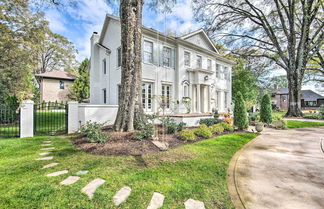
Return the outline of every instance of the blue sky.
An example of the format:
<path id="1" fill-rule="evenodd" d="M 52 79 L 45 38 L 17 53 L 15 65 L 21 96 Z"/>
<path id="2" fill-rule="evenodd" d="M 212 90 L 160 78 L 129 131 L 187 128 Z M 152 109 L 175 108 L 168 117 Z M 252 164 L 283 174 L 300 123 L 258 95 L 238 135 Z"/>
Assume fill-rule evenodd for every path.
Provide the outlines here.
<path id="1" fill-rule="evenodd" d="M 106 0 L 79 0 L 78 6 L 72 8 L 60 9 L 50 8 L 45 11 L 45 16 L 49 23 L 50 27 L 53 32 L 58 33 L 68 38 L 72 42 L 79 51 L 77 58 L 80 62 L 85 58 L 90 56 L 90 39 L 92 32 L 96 31 L 100 33 L 106 13 L 118 16 L 117 5 L 118 0 L 115 4 L 106 4 Z M 144 5 L 143 12 L 143 24 L 148 27 L 153 28 L 162 32 L 166 30 L 177 31 L 177 33 L 183 33 L 198 29 L 201 25 L 195 22 L 192 10 L 190 4 L 190 0 L 180 0 L 173 8 L 171 13 L 165 15 L 156 13 Z"/>

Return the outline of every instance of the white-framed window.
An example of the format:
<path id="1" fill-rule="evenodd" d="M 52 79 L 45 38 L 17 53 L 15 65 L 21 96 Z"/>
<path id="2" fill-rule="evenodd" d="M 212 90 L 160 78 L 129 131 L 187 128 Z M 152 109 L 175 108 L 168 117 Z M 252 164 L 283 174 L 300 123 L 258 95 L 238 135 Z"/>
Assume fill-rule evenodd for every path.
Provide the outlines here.
<path id="1" fill-rule="evenodd" d="M 209 59 L 207 61 L 207 70 L 210 70 L 211 72 L 212 68 L 212 61 L 213 60 Z"/>
<path id="2" fill-rule="evenodd" d="M 218 64 L 216 64 L 216 78 L 220 78 L 220 65 Z"/>
<path id="3" fill-rule="evenodd" d="M 102 64 L 103 74 L 106 74 L 107 72 L 107 66 L 106 59 L 103 59 Z"/>
<path id="4" fill-rule="evenodd" d="M 229 72 L 228 67 L 224 67 L 224 76 L 225 80 L 230 80 L 230 76 Z"/>
<path id="5" fill-rule="evenodd" d="M 107 102 L 107 93 L 105 87 L 103 90 L 102 88 L 103 99 L 103 103 L 106 104 Z"/>
<path id="6" fill-rule="evenodd" d="M 162 85 L 162 107 L 163 107 L 167 109 L 171 108 L 170 107 L 171 93 L 171 86 L 169 85 Z"/>
<path id="7" fill-rule="evenodd" d="M 220 92 L 218 91 L 216 91 L 216 108 L 219 109 L 220 107 Z"/>
<path id="8" fill-rule="evenodd" d="M 195 57 L 197 58 L 196 61 L 196 67 L 200 69 L 202 68 L 202 56 L 198 55 Z"/>
<path id="9" fill-rule="evenodd" d="M 153 42 L 148 41 L 144 41 L 144 53 L 143 58 L 145 63 L 153 63 Z"/>
<path id="10" fill-rule="evenodd" d="M 191 57 L 190 52 L 185 51 L 184 54 L 184 65 L 190 67 L 190 55 Z"/>
<path id="11" fill-rule="evenodd" d="M 228 108 L 228 92 L 224 92 L 224 108 Z"/>
<path id="12" fill-rule="evenodd" d="M 188 84 L 184 84 L 183 87 L 183 97 L 189 97 L 189 85 Z"/>
<path id="13" fill-rule="evenodd" d="M 151 111 L 152 109 L 152 83 L 143 83 L 142 86 L 142 103 L 144 111 Z"/>
<path id="14" fill-rule="evenodd" d="M 118 49 L 117 47 L 117 67 L 121 67 L 122 57 L 122 51 L 120 46 Z"/>
<path id="15" fill-rule="evenodd" d="M 60 90 L 61 89 L 65 89 L 65 85 L 64 81 L 59 81 Z"/>
<path id="16" fill-rule="evenodd" d="M 163 59 L 163 66 L 166 67 L 171 67 L 171 48 L 164 46 L 163 49 L 163 55 L 162 53 Z"/>

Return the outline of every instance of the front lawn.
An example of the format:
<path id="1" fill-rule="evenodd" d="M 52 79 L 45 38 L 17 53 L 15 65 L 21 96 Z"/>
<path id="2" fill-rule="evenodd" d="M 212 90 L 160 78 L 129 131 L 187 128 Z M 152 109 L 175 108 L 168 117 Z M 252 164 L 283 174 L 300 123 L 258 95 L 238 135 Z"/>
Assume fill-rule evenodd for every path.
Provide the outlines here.
<path id="1" fill-rule="evenodd" d="M 287 121 L 287 127 L 290 128 L 300 128 L 311 127 L 324 126 L 324 122 L 320 122 L 304 121 L 288 120 Z"/>
<path id="2" fill-rule="evenodd" d="M 178 147 L 174 149 L 156 154 L 140 156 L 102 156 L 89 154 L 74 148 L 67 137 L 37 137 L 25 139 L 0 139 L 0 208 L 114 208 L 112 198 L 117 191 L 125 185 L 132 188 L 132 192 L 126 202 L 122 204 L 119 208 L 131 208 L 138 209 L 147 207 L 154 192 L 159 192 L 166 196 L 163 208 L 184 208 L 183 203 L 190 198 L 204 201 L 206 208 L 234 208 L 229 197 L 226 181 L 226 171 L 231 158 L 243 145 L 257 136 L 257 134 L 247 133 L 235 133 Z M 91 201 L 80 191 L 87 183 L 98 177 L 107 181 L 96 192 L 94 197 Z M 39 156 L 42 140 L 52 140 L 52 144 L 57 148 L 53 152 L 54 159 L 50 161 L 35 161 Z M 78 182 L 69 186 L 61 186 L 59 182 L 81 170 L 89 170 L 88 174 L 82 176 Z M 68 169 L 70 173 L 55 177 L 46 177 L 45 174 L 57 171 Z M 40 169 L 45 165 L 53 162 L 60 162 L 58 166 L 44 170 Z"/>

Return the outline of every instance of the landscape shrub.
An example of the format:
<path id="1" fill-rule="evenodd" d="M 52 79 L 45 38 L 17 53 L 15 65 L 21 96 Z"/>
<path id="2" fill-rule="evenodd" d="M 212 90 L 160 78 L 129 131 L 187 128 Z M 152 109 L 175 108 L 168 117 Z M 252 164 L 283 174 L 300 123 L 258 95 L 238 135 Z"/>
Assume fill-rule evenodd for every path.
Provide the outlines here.
<path id="1" fill-rule="evenodd" d="M 272 117 L 272 121 L 283 120 L 283 116 L 278 114 L 273 114 Z"/>
<path id="2" fill-rule="evenodd" d="M 319 110 L 319 114 L 322 116 L 324 116 L 324 104 L 322 104 L 321 106 L 320 104 Z"/>
<path id="3" fill-rule="evenodd" d="M 87 141 L 91 143 L 104 143 L 107 139 L 107 135 L 106 137 L 102 131 L 103 126 L 104 125 L 96 122 L 95 122 L 88 121 L 86 124 L 81 127 L 80 132 L 85 135 L 87 136 Z"/>
<path id="4" fill-rule="evenodd" d="M 181 134 L 181 139 L 187 141 L 195 141 L 196 139 L 195 130 L 185 129 L 181 132 L 180 136 Z"/>
<path id="5" fill-rule="evenodd" d="M 145 124 L 145 125 L 141 131 L 135 133 L 135 139 L 140 141 L 151 137 L 154 136 L 155 129 L 154 124 L 149 123 Z"/>
<path id="6" fill-rule="evenodd" d="M 224 122 L 220 123 L 220 126 L 221 124 L 224 129 L 224 131 L 234 132 L 232 131 L 234 131 L 234 127 L 231 125 L 227 123 Z"/>
<path id="7" fill-rule="evenodd" d="M 239 130 L 243 130 L 248 128 L 248 122 L 247 113 L 246 109 L 245 102 L 241 93 L 242 92 L 237 92 L 237 95 L 235 99 L 234 112 L 234 125 L 238 127 Z"/>
<path id="8" fill-rule="evenodd" d="M 182 122 L 180 122 L 177 126 L 177 131 L 181 131 L 185 128 L 183 127 L 186 127 L 186 123 Z"/>
<path id="9" fill-rule="evenodd" d="M 310 115 L 304 115 L 303 118 L 310 119 L 324 119 L 324 115 L 316 114 L 312 114 Z"/>
<path id="10" fill-rule="evenodd" d="M 219 116 L 218 110 L 215 110 L 214 114 L 213 115 L 214 118 L 218 119 L 220 115 Z"/>
<path id="11" fill-rule="evenodd" d="M 211 131 L 207 126 L 206 124 L 203 124 L 198 127 L 200 128 L 196 128 L 194 134 L 195 132 L 195 135 L 199 137 L 208 138 L 212 136 L 212 132 Z"/>
<path id="12" fill-rule="evenodd" d="M 223 132 L 224 132 L 224 127 L 220 124 L 214 124 L 210 129 L 213 134 L 219 134 Z"/>
<path id="13" fill-rule="evenodd" d="M 220 123 L 223 121 L 217 118 L 205 118 L 207 119 L 202 119 L 198 122 L 201 124 L 204 124 L 208 126 L 208 127 L 213 125 L 216 124 Z"/>
<path id="14" fill-rule="evenodd" d="M 248 115 L 250 123 L 253 122 L 255 122 L 259 120 L 259 114 L 255 112 L 253 113 L 249 113 L 249 115 Z"/>
<path id="15" fill-rule="evenodd" d="M 277 120 L 273 122 L 272 125 L 277 129 L 287 129 L 288 127 L 287 126 L 287 122 L 284 120 Z"/>
<path id="16" fill-rule="evenodd" d="M 168 134 L 172 134 L 177 132 L 178 128 L 178 125 L 173 118 L 167 117 L 163 118 L 162 119 L 162 124 L 166 133 Z"/>
<path id="17" fill-rule="evenodd" d="M 269 124 L 271 124 L 272 120 L 272 109 L 271 100 L 269 94 L 265 94 L 262 98 L 261 102 L 260 115 L 260 121 Z"/>

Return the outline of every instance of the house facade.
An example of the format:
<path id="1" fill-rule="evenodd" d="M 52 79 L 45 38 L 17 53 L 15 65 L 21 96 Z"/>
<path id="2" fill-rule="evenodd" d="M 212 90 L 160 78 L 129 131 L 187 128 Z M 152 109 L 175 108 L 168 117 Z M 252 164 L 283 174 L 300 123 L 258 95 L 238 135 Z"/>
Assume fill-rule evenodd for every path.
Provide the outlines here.
<path id="1" fill-rule="evenodd" d="M 184 36 L 179 37 L 167 36 L 152 29 L 143 27 L 142 48 L 142 105 L 146 113 L 164 112 L 172 114 L 189 113 L 211 113 L 213 109 L 222 112 L 226 112 L 231 111 L 232 105 L 231 78 L 231 74 L 233 62 L 223 57 L 219 54 L 211 41 L 203 30 L 199 30 Z M 119 18 L 107 15 L 100 35 L 95 32 L 91 38 L 90 84 L 90 104 L 97 104 L 118 105 L 120 84 L 121 84 L 121 28 Z"/>
<path id="2" fill-rule="evenodd" d="M 52 72 L 47 72 L 39 74 L 36 74 L 35 76 L 39 84 L 40 94 L 40 101 L 49 102 L 64 102 L 68 101 L 68 96 L 69 91 L 68 87 L 72 85 L 72 84 L 76 78 L 77 77 L 67 72 L 61 71 L 50 71 Z"/>

